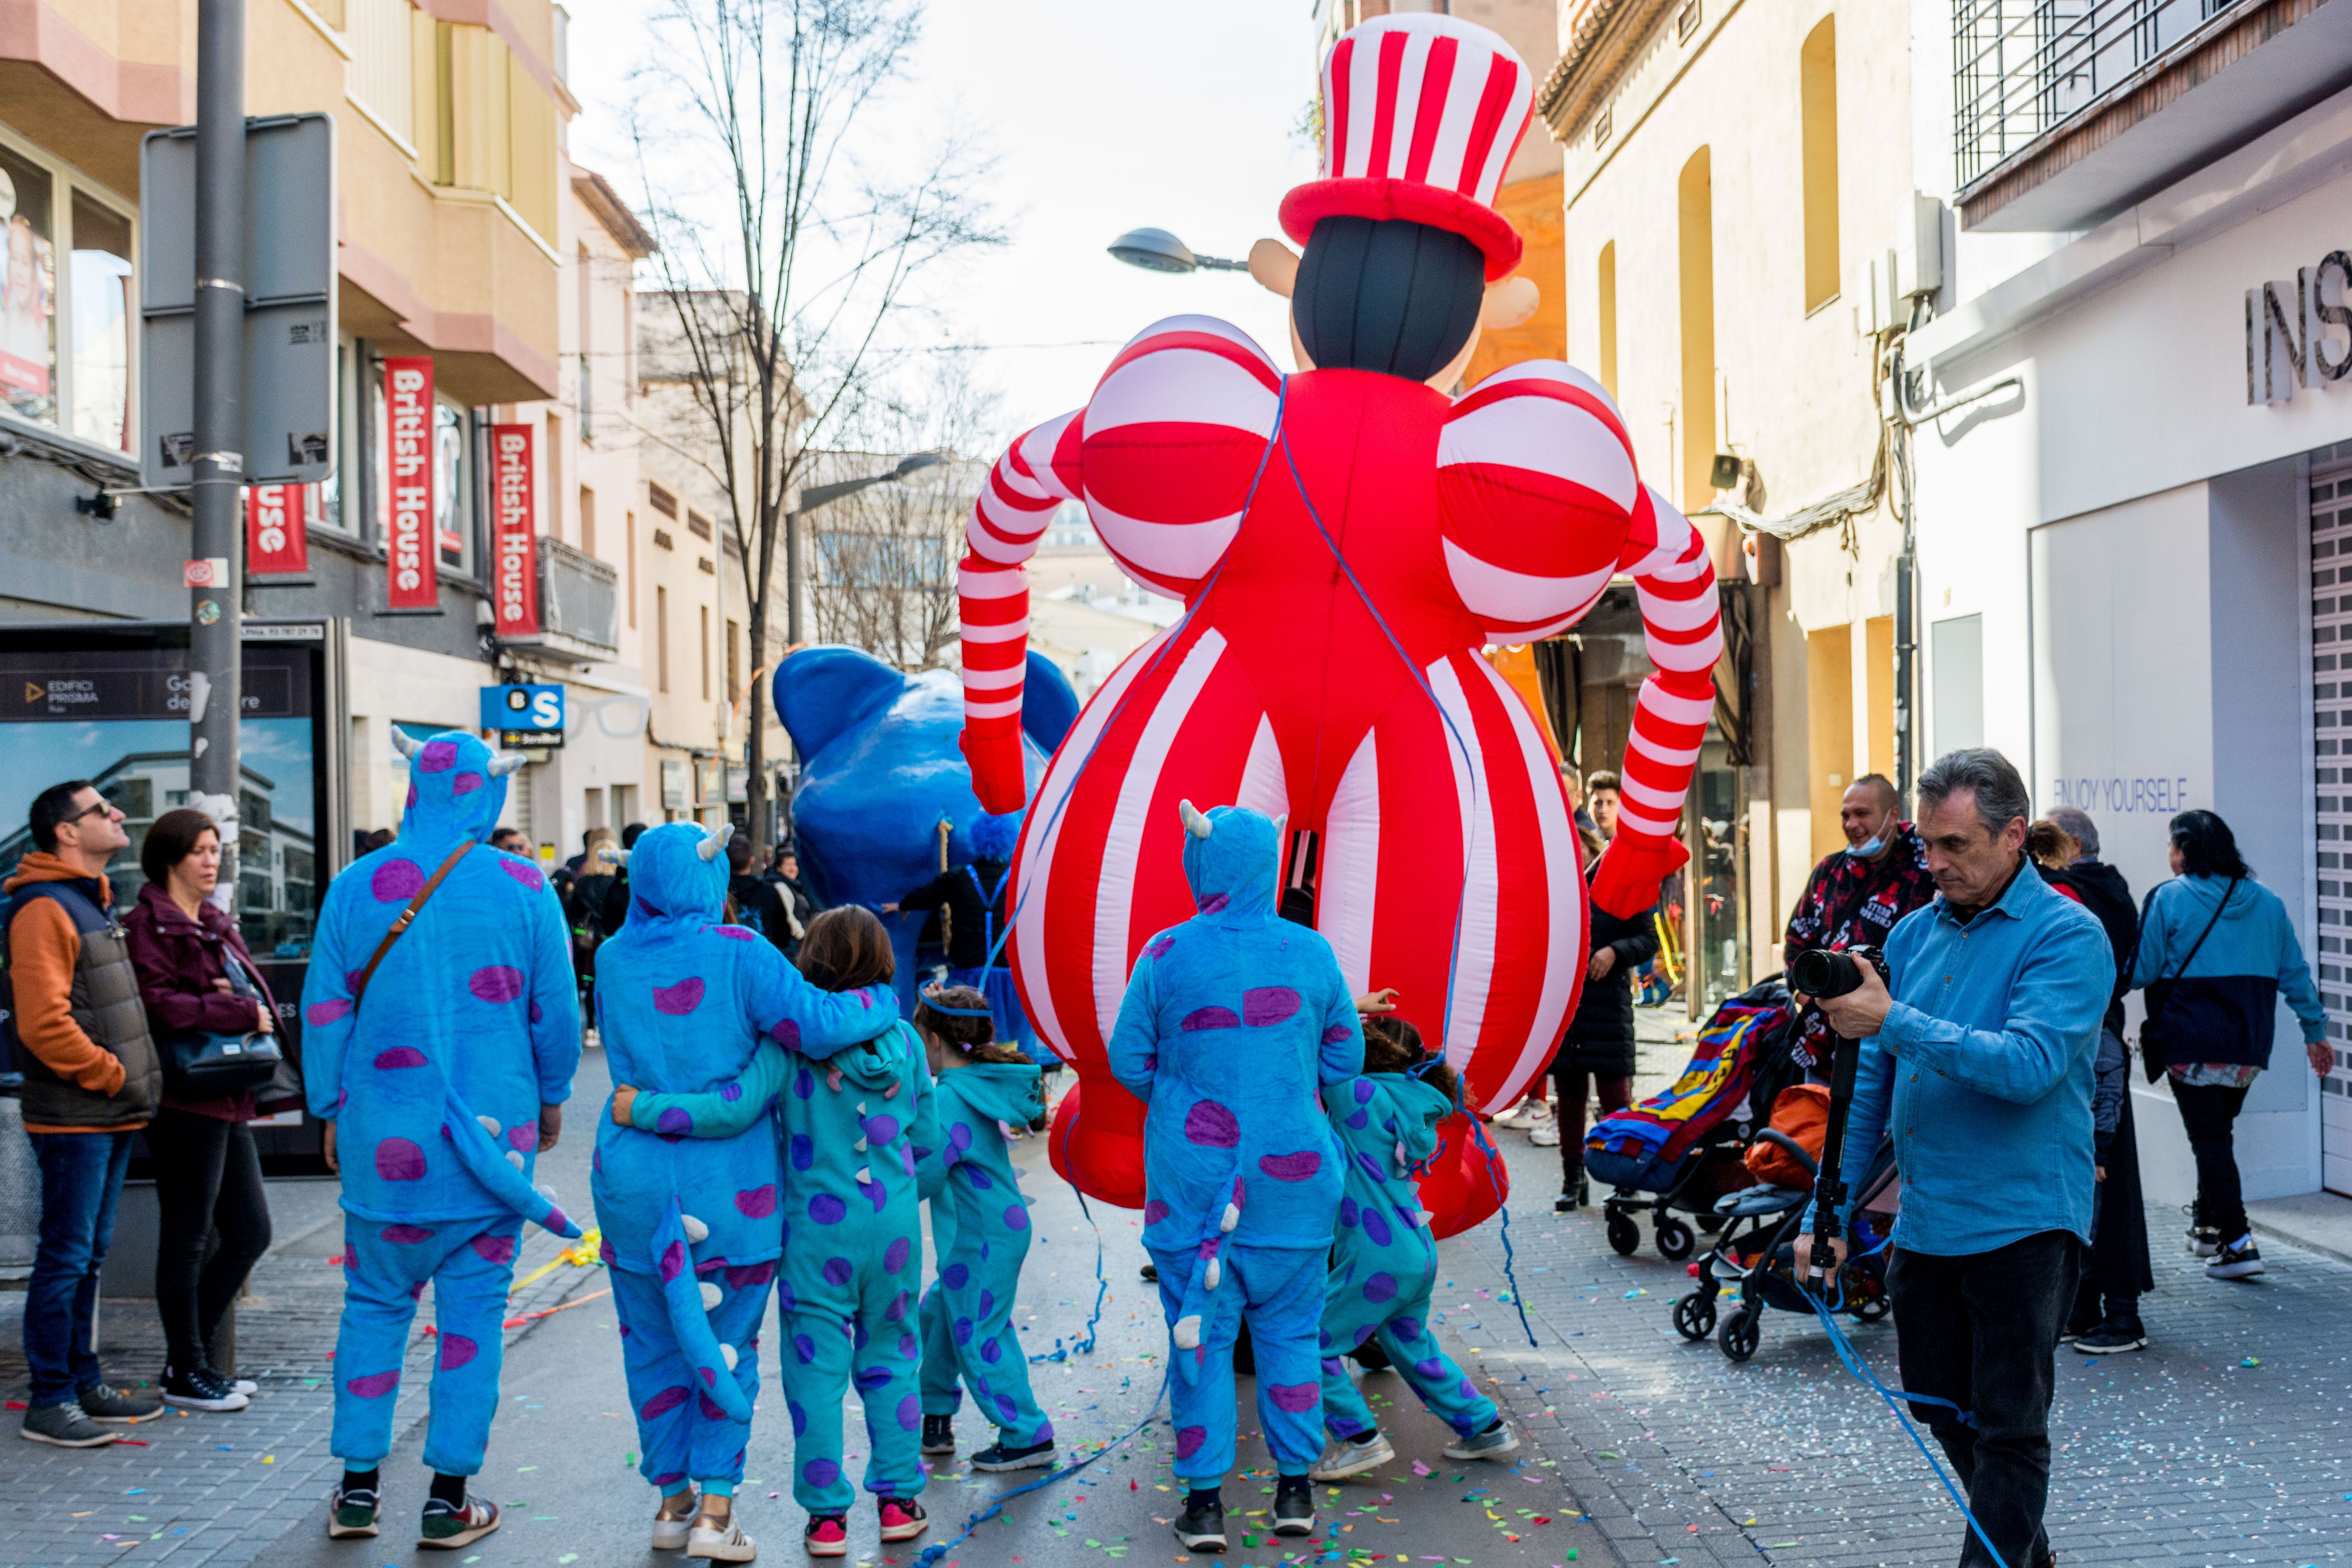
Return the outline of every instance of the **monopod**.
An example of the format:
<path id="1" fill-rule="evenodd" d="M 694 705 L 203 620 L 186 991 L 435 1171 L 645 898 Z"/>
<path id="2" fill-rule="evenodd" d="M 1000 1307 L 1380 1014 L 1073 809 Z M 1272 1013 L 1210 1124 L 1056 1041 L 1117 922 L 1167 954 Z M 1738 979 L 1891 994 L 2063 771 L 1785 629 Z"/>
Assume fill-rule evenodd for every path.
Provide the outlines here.
<path id="1" fill-rule="evenodd" d="M 1841 1234 L 1848 1188 L 1843 1175 L 1843 1150 L 1856 1077 L 1861 1043 L 1832 1033 L 1830 1106 L 1815 1188 L 1811 1249 L 1804 1277 L 1816 1289 L 1837 1262 L 1832 1244 Z M 1791 989 L 1812 999 L 1844 995 L 1863 984 L 1863 963 L 1877 970 L 1883 983 L 1890 977 L 1884 954 L 1878 948 L 1864 945 L 1844 951 L 1810 950 L 1798 954 L 1788 969 Z"/>

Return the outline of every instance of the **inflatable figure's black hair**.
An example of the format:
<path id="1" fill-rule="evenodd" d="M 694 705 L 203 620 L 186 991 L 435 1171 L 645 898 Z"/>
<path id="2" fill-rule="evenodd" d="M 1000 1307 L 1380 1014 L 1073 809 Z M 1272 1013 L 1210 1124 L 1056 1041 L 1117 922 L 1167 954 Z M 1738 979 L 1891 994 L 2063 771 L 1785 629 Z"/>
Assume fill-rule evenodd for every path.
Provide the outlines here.
<path id="1" fill-rule="evenodd" d="M 1408 221 L 1331 216 L 1315 224 L 1296 277 L 1291 310 L 1302 345 L 1317 368 L 1366 369 L 1421 382 L 1438 373 L 1454 358 L 1475 331 L 1485 288 L 1485 258 L 1471 241 L 1445 230 Z"/>

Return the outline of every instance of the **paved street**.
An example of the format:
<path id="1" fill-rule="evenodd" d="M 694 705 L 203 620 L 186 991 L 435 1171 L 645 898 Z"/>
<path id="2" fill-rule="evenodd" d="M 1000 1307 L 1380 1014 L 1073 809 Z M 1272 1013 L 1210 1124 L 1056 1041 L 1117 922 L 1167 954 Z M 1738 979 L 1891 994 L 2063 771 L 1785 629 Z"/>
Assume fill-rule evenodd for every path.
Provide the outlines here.
<path id="1" fill-rule="evenodd" d="M 1236 1534 L 1235 1563 L 1402 1561 L 1468 1565 L 1765 1563 L 1845 1566 L 1948 1563 L 1958 1555 L 1958 1518 L 1883 1405 L 1840 1368 L 1817 1324 L 1775 1312 L 1755 1361 L 1740 1367 L 1674 1334 L 1666 1315 L 1687 1278 L 1648 1247 L 1628 1260 L 1609 1252 L 1597 1219 L 1550 1215 L 1556 1154 L 1504 1133 L 1518 1194 L 1510 1237 L 1538 1349 L 1528 1350 L 1507 1301 L 1496 1228 L 1446 1244 L 1442 1329 L 1532 1436 L 1515 1468 L 1450 1466 L 1437 1456 L 1444 1434 L 1390 1378 L 1375 1380 L 1401 1458 L 1381 1478 L 1323 1491 L 1325 1532 L 1307 1549 Z M 2152 1211 L 2159 1289 L 2146 1305 L 2156 1342 L 2140 1356 L 2062 1357 L 2052 1524 L 2064 1563 L 2309 1564 L 2352 1559 L 2352 1470 L 2345 1458 L 2352 1352 L 2325 1331 L 2352 1285 L 2352 1266 L 2274 1246 L 2261 1282 L 2215 1286 L 2168 1245 L 2178 1216 Z M 331 1222 L 271 1258 L 240 1321 L 247 1368 L 265 1386 L 248 1414 L 167 1419 L 134 1430 L 149 1446 L 77 1455 L 12 1442 L 0 1447 L 0 1568 L 105 1563 L 373 1564 L 413 1560 L 405 1537 L 330 1545 L 320 1503 L 334 1468 L 325 1450 L 338 1228 Z M 509 1507 L 509 1525 L 463 1561 L 584 1568 L 642 1563 L 649 1494 L 638 1479 L 602 1270 L 562 1266 L 518 1293 L 516 1316 L 576 1303 L 509 1331 L 505 1406 L 493 1436 L 486 1489 Z M 1096 1352 L 1038 1365 L 1038 1388 L 1073 1456 L 1117 1447 L 1082 1473 L 1020 1498 L 947 1560 L 970 1564 L 1181 1560 L 1161 1521 L 1172 1516 L 1164 1412 L 1150 1420 L 1165 1341 L 1129 1215 L 1100 1207 L 1108 1287 Z M 1049 1354 L 1083 1331 L 1095 1291 L 1094 1234 L 1034 1142 L 1018 1151 L 1041 1239 L 1024 1281 L 1023 1327 L 1034 1352 Z M 788 1498 L 789 1428 L 767 1418 L 756 1430 L 743 1512 L 768 1561 L 798 1561 L 801 1516 Z M 959 1462 L 933 1471 L 930 1543 L 951 1539 L 963 1517 L 1026 1478 L 974 1477 Z M 420 1501 L 421 1389 L 403 1396 L 388 1516 L 404 1523 Z M 159 1358 L 144 1302 L 110 1310 L 118 1372 L 152 1376 Z M 1263 1507 L 1272 1481 L 1262 1446 L 1251 1440 L 1228 1500 Z M 565 1193 L 584 1192 L 585 1129 L 576 1122 L 546 1173 Z M 853 1515 L 853 1561 L 905 1565 L 915 1552 L 878 1549 L 864 1509 Z M 1648 1015 L 1644 1081 L 1680 1055 L 1669 1025 Z M 1855 1331 L 1855 1347 L 1892 1384 L 1894 1337 L 1885 1326 Z M 602 1054 L 589 1053 L 578 1103 L 602 1100 Z M 526 1276 L 557 1253 L 543 1235 L 526 1250 Z M 0 1297 L 0 1328 L 16 1356 L 15 1300 Z M 12 1398 L 22 1396 L 21 1362 L 0 1363 Z M 960 1427 L 968 1452 L 987 1436 L 970 1415 Z M 313 1188 L 280 1209 L 317 1204 Z"/>

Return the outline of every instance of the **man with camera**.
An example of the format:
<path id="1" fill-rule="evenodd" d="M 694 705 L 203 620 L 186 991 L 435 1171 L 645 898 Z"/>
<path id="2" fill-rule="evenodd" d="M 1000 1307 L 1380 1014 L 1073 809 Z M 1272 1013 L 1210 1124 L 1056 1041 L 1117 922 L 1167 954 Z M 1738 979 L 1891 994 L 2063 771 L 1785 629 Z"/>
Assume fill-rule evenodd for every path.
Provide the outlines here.
<path id="1" fill-rule="evenodd" d="M 1950 1458 L 1977 1525 L 2005 1565 L 2036 1568 L 2053 1561 L 2042 1523 L 2049 1480 L 2048 1413 L 2053 1388 L 2053 1350 L 2074 1294 L 2093 1209 L 2092 1067 L 2115 963 L 2099 921 L 2032 873 L 2022 854 L 2031 806 L 2020 774 L 1998 751 L 1974 748 L 1942 757 L 1918 781 L 1918 826 L 1938 897 L 1898 923 L 1885 942 L 1890 981 L 1864 963 L 1851 990 L 1817 998 L 1842 1050 L 1860 1049 L 1843 1150 L 1844 1170 L 1860 1173 L 1886 1135 L 1906 1185 L 1886 1278 L 1898 1334 L 1902 1384 Z M 1993 1562 L 1973 1530 L 1963 1545 L 1962 1568 Z M 1800 1236 L 1795 1258 L 1801 1276 L 1813 1238 Z"/>

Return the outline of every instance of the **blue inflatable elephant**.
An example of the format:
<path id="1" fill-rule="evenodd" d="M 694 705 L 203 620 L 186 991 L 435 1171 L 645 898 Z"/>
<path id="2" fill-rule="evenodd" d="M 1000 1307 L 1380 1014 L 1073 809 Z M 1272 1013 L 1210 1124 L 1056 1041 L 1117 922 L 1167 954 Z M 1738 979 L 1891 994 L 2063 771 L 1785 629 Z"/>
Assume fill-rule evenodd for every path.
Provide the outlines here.
<path id="1" fill-rule="evenodd" d="M 803 874 L 824 904 L 856 903 L 877 909 L 940 872 L 939 823 L 950 824 L 949 863 L 963 864 L 976 858 L 966 827 L 982 812 L 959 742 L 963 723 L 961 687 L 951 671 L 935 670 L 909 676 L 851 647 L 818 647 L 793 653 L 780 665 L 772 681 L 775 710 L 803 760 L 792 812 Z M 1023 721 L 1027 788 L 1033 797 L 1049 758 L 1076 721 L 1080 702 L 1056 665 L 1034 651 L 1028 653 Z M 918 955 L 926 916 L 915 912 L 884 917 L 897 951 L 902 1013 L 912 1016 L 919 955 L 939 963 L 936 948 Z"/>

